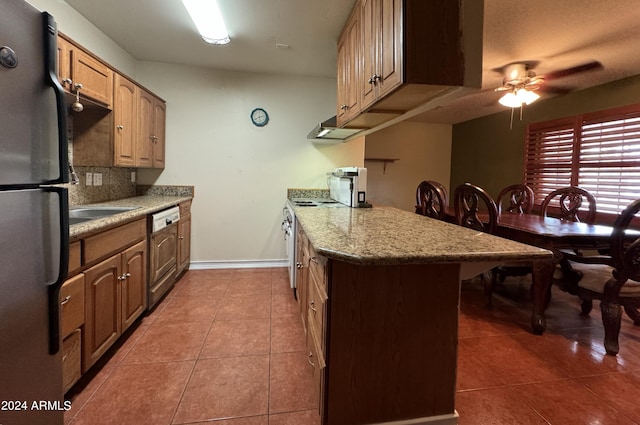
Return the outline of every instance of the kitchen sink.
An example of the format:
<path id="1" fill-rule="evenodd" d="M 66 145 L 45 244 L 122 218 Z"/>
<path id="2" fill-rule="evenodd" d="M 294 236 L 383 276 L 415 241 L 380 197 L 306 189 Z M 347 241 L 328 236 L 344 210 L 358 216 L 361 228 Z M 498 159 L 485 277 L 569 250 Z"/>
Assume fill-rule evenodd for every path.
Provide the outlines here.
<path id="1" fill-rule="evenodd" d="M 92 220 L 95 218 L 83 217 L 69 217 L 69 225 L 79 224 L 80 223 Z"/>
<path id="2" fill-rule="evenodd" d="M 96 219 L 106 217 L 136 209 L 139 207 L 103 207 L 105 206 L 95 207 L 88 206 L 86 207 L 76 207 L 69 210 L 69 225 L 72 225 L 81 223 Z"/>
<path id="3" fill-rule="evenodd" d="M 69 210 L 69 218 L 86 218 L 90 219 L 108 216 L 137 209 L 139 207 L 78 207 Z"/>

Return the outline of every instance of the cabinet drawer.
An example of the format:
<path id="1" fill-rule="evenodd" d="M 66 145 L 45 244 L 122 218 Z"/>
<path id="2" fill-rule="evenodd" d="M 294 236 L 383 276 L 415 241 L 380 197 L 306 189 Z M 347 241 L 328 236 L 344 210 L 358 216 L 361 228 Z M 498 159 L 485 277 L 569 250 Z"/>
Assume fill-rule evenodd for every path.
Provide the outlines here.
<path id="1" fill-rule="evenodd" d="M 316 281 L 316 278 L 312 273 L 309 280 L 307 304 L 307 311 L 309 327 L 316 333 L 316 338 L 319 343 L 318 347 L 322 349 L 324 348 L 324 326 L 326 311 L 326 302 L 328 298 L 325 291 L 319 287 Z"/>
<path id="2" fill-rule="evenodd" d="M 83 325 L 85 320 L 85 299 L 84 274 L 80 274 L 64 282 L 60 290 L 60 304 L 61 326 L 61 333 L 63 338 L 70 334 L 77 328 Z"/>
<path id="3" fill-rule="evenodd" d="M 327 289 L 326 269 L 327 259 L 326 257 L 317 254 L 314 249 L 310 246 L 310 252 L 309 265 L 310 271 L 312 276 L 314 276 L 319 287 L 321 289 L 326 293 Z"/>
<path id="4" fill-rule="evenodd" d="M 76 271 L 80 269 L 81 265 L 81 241 L 77 241 L 70 244 L 69 249 L 69 261 L 68 272 L 69 276 L 73 275 Z"/>
<path id="5" fill-rule="evenodd" d="M 325 365 L 324 357 L 320 352 L 318 342 L 313 331 L 313 327 L 310 327 L 310 331 L 307 335 L 307 360 L 310 367 L 313 378 L 313 393 L 320 408 L 323 404 L 322 399 L 323 392 L 322 388 L 323 384 L 323 376 Z"/>
<path id="6" fill-rule="evenodd" d="M 84 256 L 86 264 L 90 263 L 105 257 L 145 238 L 146 232 L 146 217 L 138 220 L 84 239 Z"/>
<path id="7" fill-rule="evenodd" d="M 81 375 L 81 329 L 76 329 L 73 333 L 63 340 L 62 347 L 62 359 L 63 381 L 63 392 L 66 392 L 77 382 Z"/>

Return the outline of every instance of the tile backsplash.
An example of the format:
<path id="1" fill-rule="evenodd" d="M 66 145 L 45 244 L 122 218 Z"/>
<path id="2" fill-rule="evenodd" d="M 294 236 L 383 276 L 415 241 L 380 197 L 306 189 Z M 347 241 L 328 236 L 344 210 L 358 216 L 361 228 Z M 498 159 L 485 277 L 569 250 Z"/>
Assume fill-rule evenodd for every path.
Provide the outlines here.
<path id="1" fill-rule="evenodd" d="M 131 173 L 137 170 L 133 168 L 106 167 L 84 166 L 76 166 L 75 170 L 80 180 L 80 184 L 71 184 L 65 185 L 69 190 L 69 202 L 71 206 L 91 203 L 104 202 L 129 197 L 136 196 L 136 183 L 131 181 Z M 87 173 L 91 173 L 93 177 L 96 173 L 101 174 L 102 185 L 98 186 L 94 185 L 95 181 L 91 181 L 91 185 L 87 185 Z"/>

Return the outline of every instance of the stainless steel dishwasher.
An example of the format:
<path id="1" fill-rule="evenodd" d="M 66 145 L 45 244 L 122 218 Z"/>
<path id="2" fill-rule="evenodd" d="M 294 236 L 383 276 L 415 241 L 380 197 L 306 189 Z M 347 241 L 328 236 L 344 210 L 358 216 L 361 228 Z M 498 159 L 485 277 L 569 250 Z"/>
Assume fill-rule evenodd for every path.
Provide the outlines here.
<path id="1" fill-rule="evenodd" d="M 180 218 L 179 206 L 175 206 L 149 216 L 149 262 L 148 285 L 148 309 L 152 309 L 163 296 L 171 289 L 175 282 L 177 266 L 177 245 L 178 241 L 177 236 L 178 231 L 177 224 Z"/>

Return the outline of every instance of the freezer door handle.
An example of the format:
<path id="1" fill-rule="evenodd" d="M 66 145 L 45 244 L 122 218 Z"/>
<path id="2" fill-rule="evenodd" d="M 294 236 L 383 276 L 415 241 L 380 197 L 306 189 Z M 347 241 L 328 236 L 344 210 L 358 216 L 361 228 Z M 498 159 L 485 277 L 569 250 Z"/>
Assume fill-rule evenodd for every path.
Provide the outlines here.
<path id="1" fill-rule="evenodd" d="M 50 354 L 56 354 L 60 349 L 60 311 L 59 295 L 60 289 L 66 278 L 68 273 L 69 251 L 69 231 L 68 208 L 68 192 L 66 188 L 56 187 L 47 187 L 42 190 L 58 193 L 60 201 L 59 204 L 60 246 L 59 271 L 56 281 L 48 285 L 49 323 L 49 348 Z"/>
<path id="2" fill-rule="evenodd" d="M 57 57 L 57 27 L 54 18 L 46 12 L 42 12 L 44 32 L 45 79 L 54 91 L 56 100 L 58 135 L 59 176 L 55 179 L 46 183 L 68 183 L 69 179 L 67 125 L 67 111 L 64 91 L 58 79 L 56 67 Z"/>

